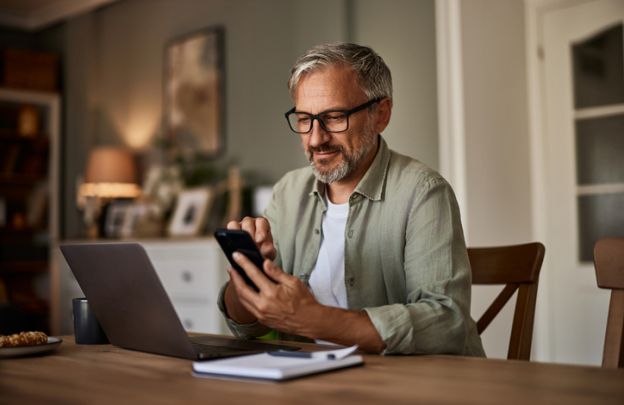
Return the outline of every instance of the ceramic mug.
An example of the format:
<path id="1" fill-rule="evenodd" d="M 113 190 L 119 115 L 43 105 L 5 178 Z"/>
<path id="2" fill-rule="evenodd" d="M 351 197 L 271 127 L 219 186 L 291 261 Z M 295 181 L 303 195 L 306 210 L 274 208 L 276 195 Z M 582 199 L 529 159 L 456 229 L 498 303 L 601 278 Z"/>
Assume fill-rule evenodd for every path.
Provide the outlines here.
<path id="1" fill-rule="evenodd" d="M 76 344 L 105 344 L 109 343 L 108 339 L 100 325 L 95 315 L 90 308 L 86 298 L 74 298 L 72 301 L 75 340 Z"/>

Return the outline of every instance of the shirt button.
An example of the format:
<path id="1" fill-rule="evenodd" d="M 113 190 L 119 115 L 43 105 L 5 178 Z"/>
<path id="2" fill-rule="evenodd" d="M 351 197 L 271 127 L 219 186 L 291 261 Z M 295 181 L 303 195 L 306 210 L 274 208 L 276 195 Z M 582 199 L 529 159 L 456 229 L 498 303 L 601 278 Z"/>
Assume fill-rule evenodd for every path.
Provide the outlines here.
<path id="1" fill-rule="evenodd" d="M 317 233 L 317 235 L 320 234 L 320 231 L 317 227 L 314 231 L 316 235 Z"/>
<path id="2" fill-rule="evenodd" d="M 349 230 L 348 235 L 349 238 L 352 238 L 354 233 L 354 232 L 353 230 Z"/>
<path id="3" fill-rule="evenodd" d="M 354 286 L 355 282 L 354 278 L 352 276 L 349 280 L 349 286 L 352 287 Z"/>

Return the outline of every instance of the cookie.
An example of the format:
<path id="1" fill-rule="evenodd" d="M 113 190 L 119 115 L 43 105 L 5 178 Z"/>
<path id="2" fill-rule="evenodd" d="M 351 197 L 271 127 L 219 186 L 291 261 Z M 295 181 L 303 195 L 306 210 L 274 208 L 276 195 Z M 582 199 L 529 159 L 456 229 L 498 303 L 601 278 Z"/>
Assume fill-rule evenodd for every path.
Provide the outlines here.
<path id="1" fill-rule="evenodd" d="M 30 346 L 42 344 L 47 342 L 47 336 L 45 333 L 37 331 L 30 331 L 28 332 L 21 332 L 17 334 L 7 335 L 0 335 L 0 347 L 9 347 Z"/>

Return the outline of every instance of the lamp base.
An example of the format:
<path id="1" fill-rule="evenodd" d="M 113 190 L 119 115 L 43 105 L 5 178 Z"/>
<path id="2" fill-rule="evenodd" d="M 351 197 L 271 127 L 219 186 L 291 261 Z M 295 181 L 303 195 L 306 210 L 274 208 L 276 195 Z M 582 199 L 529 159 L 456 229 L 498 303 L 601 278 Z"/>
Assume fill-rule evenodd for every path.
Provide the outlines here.
<path id="1" fill-rule="evenodd" d="M 105 215 L 102 215 L 103 211 L 102 201 L 96 197 L 87 197 L 82 200 L 83 218 L 86 230 L 86 237 L 89 239 L 97 239 L 100 237 L 102 228 L 101 222 Z"/>

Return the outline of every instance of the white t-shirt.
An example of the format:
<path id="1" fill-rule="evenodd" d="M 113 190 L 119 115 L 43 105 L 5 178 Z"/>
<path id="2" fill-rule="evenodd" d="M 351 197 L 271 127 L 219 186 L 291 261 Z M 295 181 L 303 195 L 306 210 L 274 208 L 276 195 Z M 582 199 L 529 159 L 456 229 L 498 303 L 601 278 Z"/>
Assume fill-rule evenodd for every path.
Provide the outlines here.
<path id="1" fill-rule="evenodd" d="M 309 281 L 310 287 L 315 297 L 321 304 L 334 307 L 347 308 L 347 301 L 346 288 L 344 278 L 344 243 L 346 223 L 349 211 L 349 204 L 333 204 L 327 199 L 328 208 L 323 217 L 322 224 L 322 233 L 323 237 L 314 270 L 311 274 Z"/>

